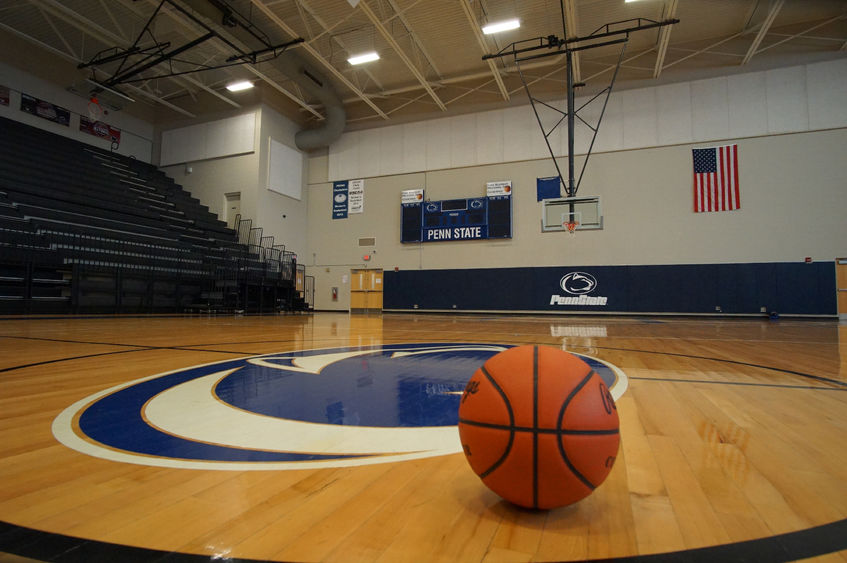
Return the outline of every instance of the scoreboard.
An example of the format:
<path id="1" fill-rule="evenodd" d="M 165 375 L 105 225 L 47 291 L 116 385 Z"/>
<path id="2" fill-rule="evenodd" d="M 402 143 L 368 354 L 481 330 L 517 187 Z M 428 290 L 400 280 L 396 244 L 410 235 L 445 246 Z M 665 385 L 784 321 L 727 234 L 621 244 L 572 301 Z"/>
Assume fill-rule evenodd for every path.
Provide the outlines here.
<path id="1" fill-rule="evenodd" d="M 491 196 L 433 201 L 421 201 L 402 203 L 402 222 L 401 243 L 488 239 L 493 238 L 512 238 L 512 221 L 511 194 Z"/>

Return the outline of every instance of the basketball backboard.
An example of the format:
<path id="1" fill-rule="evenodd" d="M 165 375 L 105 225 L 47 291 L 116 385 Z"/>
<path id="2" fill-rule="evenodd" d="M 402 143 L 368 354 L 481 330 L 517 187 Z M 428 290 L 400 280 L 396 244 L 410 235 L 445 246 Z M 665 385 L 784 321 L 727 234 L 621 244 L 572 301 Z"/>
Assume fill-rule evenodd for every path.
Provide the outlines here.
<path id="1" fill-rule="evenodd" d="M 603 228 L 603 219 L 599 196 L 577 196 L 575 197 L 559 198 L 542 200 L 542 210 L 541 227 L 543 232 L 560 231 L 567 230 L 565 224 L 569 222 L 577 222 L 576 230 L 597 230 Z"/>

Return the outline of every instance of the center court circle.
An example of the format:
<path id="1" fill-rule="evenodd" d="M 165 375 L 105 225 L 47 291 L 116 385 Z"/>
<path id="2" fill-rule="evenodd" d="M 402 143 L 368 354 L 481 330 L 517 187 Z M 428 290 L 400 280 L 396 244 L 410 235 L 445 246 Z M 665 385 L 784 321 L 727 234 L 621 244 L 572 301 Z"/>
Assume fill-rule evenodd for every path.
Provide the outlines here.
<path id="1" fill-rule="evenodd" d="M 275 470 L 349 466 L 400 461 L 461 452 L 457 427 L 459 398 L 469 378 L 482 363 L 511 345 L 463 343 L 417 343 L 280 352 L 195 366 L 139 379 L 98 392 L 66 408 L 53 422 L 53 435 L 63 444 L 82 453 L 114 461 L 173 468 L 231 470 Z M 603 378 L 616 400 L 626 390 L 626 377 L 619 368 L 595 358 L 579 354 Z"/>

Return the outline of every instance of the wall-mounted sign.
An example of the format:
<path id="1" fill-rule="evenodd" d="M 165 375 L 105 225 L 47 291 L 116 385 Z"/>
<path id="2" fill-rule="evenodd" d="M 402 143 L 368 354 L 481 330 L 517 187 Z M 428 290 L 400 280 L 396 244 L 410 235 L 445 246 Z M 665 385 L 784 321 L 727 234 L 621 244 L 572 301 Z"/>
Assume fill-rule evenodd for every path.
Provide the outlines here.
<path id="1" fill-rule="evenodd" d="M 423 189 L 412 189 L 408 190 L 403 190 L 401 193 L 401 204 L 409 204 L 420 203 L 423 201 L 424 191 Z"/>
<path id="2" fill-rule="evenodd" d="M 337 181 L 333 183 L 332 219 L 346 219 L 348 214 L 363 213 L 364 203 L 364 179 L 353 180 Z"/>
<path id="3" fill-rule="evenodd" d="M 506 194 L 497 196 L 455 199 L 449 200 L 402 203 L 402 223 L 401 242 L 426 242 L 449 241 L 501 238 L 511 238 L 512 227 L 511 216 L 511 196 Z"/>
<path id="4" fill-rule="evenodd" d="M 337 181 L 333 183 L 332 204 L 332 219 L 346 219 L 348 215 L 348 181 Z"/>
<path id="5" fill-rule="evenodd" d="M 359 179 L 357 180 L 350 180 L 348 183 L 348 214 L 363 213 L 364 201 L 364 179 Z"/>
<path id="6" fill-rule="evenodd" d="M 21 93 L 21 103 L 20 110 L 65 126 L 69 126 L 70 118 L 70 112 L 66 109 L 51 103 L 34 97 L 24 93 Z"/>
<path id="7" fill-rule="evenodd" d="M 80 123 L 79 127 L 80 131 L 102 138 L 107 139 L 113 142 L 120 143 L 121 134 L 121 130 L 113 127 L 101 121 L 93 121 L 85 116 L 80 116 Z"/>
<path id="8" fill-rule="evenodd" d="M 499 196 L 510 196 L 512 192 L 512 182 L 510 181 L 487 182 L 486 187 L 486 194 L 488 197 Z"/>

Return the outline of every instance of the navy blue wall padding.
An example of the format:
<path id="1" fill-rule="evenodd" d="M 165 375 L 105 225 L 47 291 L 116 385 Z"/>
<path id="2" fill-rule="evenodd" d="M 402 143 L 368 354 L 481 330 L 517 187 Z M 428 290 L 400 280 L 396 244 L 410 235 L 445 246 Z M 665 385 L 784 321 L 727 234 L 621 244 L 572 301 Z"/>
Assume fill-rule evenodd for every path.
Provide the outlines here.
<path id="1" fill-rule="evenodd" d="M 529 311 L 584 312 L 761 314 L 761 308 L 787 315 L 836 315 L 835 262 L 808 263 L 766 263 L 606 266 L 582 266 L 385 271 L 384 309 Z M 606 299 L 605 305 L 574 304 L 579 296 L 564 291 L 559 282 L 568 272 L 582 272 L 593 277 L 598 284 L 585 297 Z"/>

